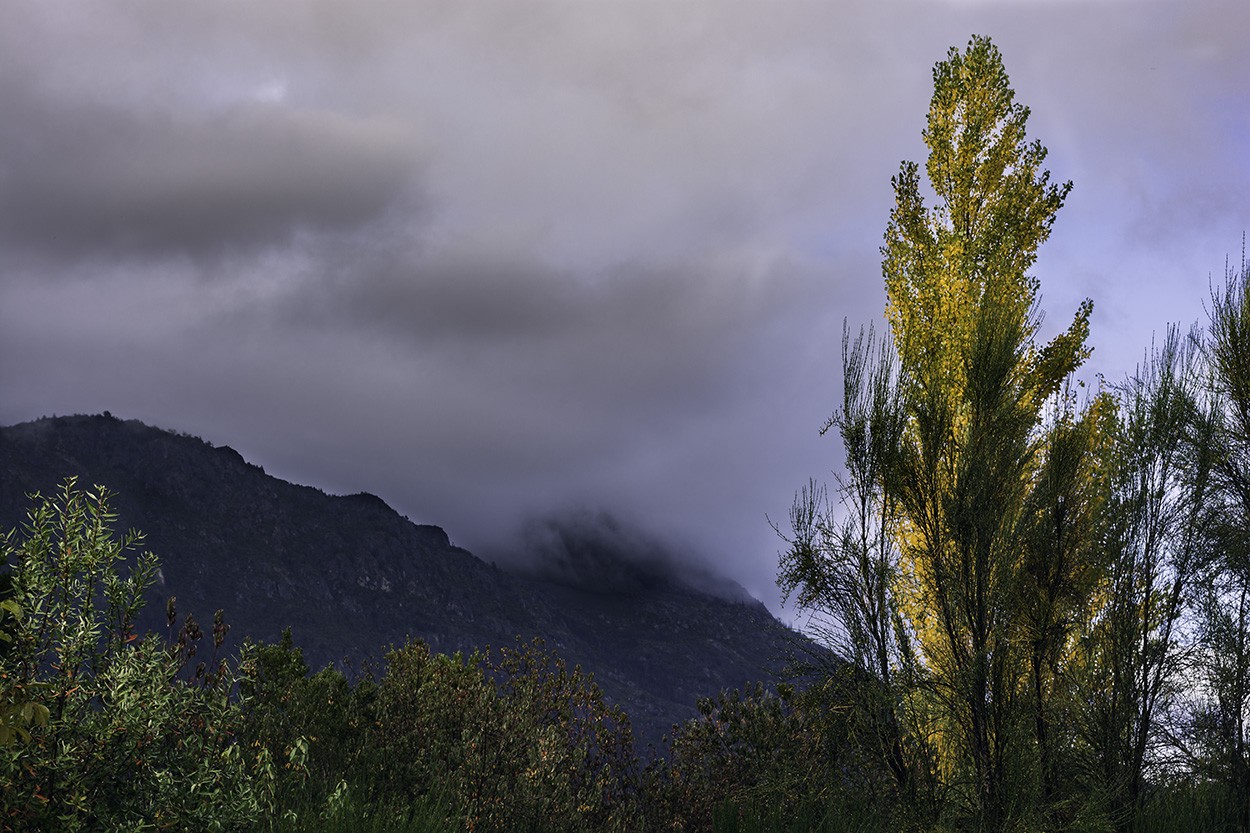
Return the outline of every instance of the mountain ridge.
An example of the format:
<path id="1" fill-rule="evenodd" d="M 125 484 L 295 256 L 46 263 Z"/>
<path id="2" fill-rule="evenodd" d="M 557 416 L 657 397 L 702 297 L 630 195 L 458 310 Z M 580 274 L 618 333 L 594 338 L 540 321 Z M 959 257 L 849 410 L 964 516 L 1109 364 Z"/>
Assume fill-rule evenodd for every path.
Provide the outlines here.
<path id="1" fill-rule="evenodd" d="M 179 608 L 206 622 L 221 607 L 236 635 L 274 641 L 288 625 L 312 667 L 379 654 L 413 636 L 442 652 L 466 651 L 540 637 L 567 660 L 593 673 L 608 697 L 626 707 L 641 741 L 656 743 L 671 725 L 694 716 L 696 698 L 775 676 L 792 653 L 808 644 L 748 595 L 730 599 L 690 586 L 674 571 L 620 560 L 631 555 L 576 536 L 562 538 L 562 554 L 581 578 L 581 586 L 566 575 L 506 571 L 455 545 L 442 527 L 413 523 L 373 493 L 335 495 L 274 477 L 230 447 L 106 414 L 55 416 L 0 428 L 0 530 L 21 526 L 31 492 L 51 493 L 68 476 L 77 476 L 81 485 L 101 483 L 116 495 L 117 529 L 138 528 L 162 563 L 160 580 L 150 593 L 141 627 L 163 631 L 166 596 L 177 595 Z M 605 593 L 585 581 L 597 571 L 612 575 Z"/>

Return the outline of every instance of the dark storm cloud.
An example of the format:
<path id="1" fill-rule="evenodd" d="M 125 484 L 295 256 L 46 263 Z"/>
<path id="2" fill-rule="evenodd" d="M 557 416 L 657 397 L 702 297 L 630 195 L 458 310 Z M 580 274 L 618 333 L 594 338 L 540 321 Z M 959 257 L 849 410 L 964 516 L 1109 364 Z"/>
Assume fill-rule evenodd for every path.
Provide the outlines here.
<path id="1" fill-rule="evenodd" d="M 359 255 L 322 278 L 317 286 L 296 284 L 287 296 L 275 299 L 273 311 L 283 325 L 356 328 L 374 331 L 409 347 L 415 355 L 487 360 L 508 373 L 521 373 L 536 395 L 568 393 L 601 397 L 605 408 L 631 395 L 672 408 L 681 398 L 706 399 L 718 376 L 736 365 L 731 358 L 762 335 L 757 323 L 791 307 L 803 292 L 812 290 L 812 268 L 793 261 L 752 260 L 712 254 L 678 264 L 623 264 L 600 274 L 571 275 L 525 251 L 516 251 L 508 258 L 483 252 L 444 250 L 384 256 L 348 248 Z"/>
<path id="2" fill-rule="evenodd" d="M 175 112 L 135 112 L 88 101 L 40 101 L 10 86 L 0 88 L 0 105 L 6 117 L 0 121 L 0 242 L 60 259 L 87 256 L 189 254 L 217 253 L 260 246 L 287 245 L 296 229 L 312 233 L 355 227 L 377 216 L 403 193 L 415 166 L 410 141 L 395 125 L 332 113 L 279 107 L 261 102 L 235 105 L 220 113 L 190 116 Z"/>

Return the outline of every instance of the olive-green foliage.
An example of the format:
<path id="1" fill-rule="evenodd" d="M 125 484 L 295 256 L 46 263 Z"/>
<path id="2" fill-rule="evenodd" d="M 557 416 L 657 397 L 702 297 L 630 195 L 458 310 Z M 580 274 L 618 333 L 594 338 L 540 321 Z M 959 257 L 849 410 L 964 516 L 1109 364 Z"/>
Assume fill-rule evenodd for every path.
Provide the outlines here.
<path id="1" fill-rule="evenodd" d="M 381 805 L 356 797 L 349 786 L 344 785 L 325 800 L 295 800 L 281 807 L 281 812 L 257 827 L 254 833 L 457 833 L 462 829 L 461 821 L 445 800 L 435 796 L 427 796 L 413 800 L 403 807 Z"/>
<path id="2" fill-rule="evenodd" d="M 779 572 L 781 588 L 803 608 L 825 618 L 825 633 L 867 683 L 849 687 L 862 695 L 850 706 L 853 743 L 886 763 L 907 802 L 931 808 L 927 816 L 997 830 L 1025 824 L 1066 825 L 1098 802 L 1073 800 L 1074 776 L 1102 769 L 1084 782 L 1106 793 L 1132 769 L 1131 801 L 1137 807 L 1145 759 L 1175 668 L 1176 617 L 1193 575 L 1187 563 L 1155 557 L 1146 570 L 1121 570 L 1113 496 L 1133 450 L 1123 442 L 1118 401 L 1106 392 L 1080 402 L 1072 375 L 1085 360 L 1091 302 L 1083 303 L 1065 332 L 1041 343 L 1040 284 L 1030 271 L 1071 186 L 1050 182 L 1044 146 L 1026 138 L 1028 109 L 1016 101 L 1000 54 L 987 37 L 975 37 L 937 64 L 924 138 L 930 154 L 925 167 L 905 162 L 893 182 L 895 199 L 882 250 L 891 339 L 875 349 L 871 332 L 853 343 L 844 338 L 844 405 L 824 427 L 837 427 L 847 453 L 838 515 L 815 484 L 798 495 Z M 1175 461 L 1183 425 L 1170 422 L 1146 438 Z M 1115 714 L 1091 721 L 1117 737 L 1101 742 L 1082 726 L 1101 693 Z M 1102 662 L 1112 622 L 1127 622 L 1115 669 Z M 1128 534 L 1123 549 L 1165 539 Z M 1171 501 L 1170 480 L 1157 491 Z M 1150 622 L 1134 631 L 1137 612 Z M 1129 598 L 1116 608 L 1119 588 Z"/>
<path id="3" fill-rule="evenodd" d="M 12 575 L 6 571 L 0 575 L 0 748 L 10 746 L 19 741 L 30 741 L 29 727 L 46 725 L 50 715 L 47 706 L 33 698 L 39 684 L 26 684 L 12 678 L 4 668 L 3 661 L 10 654 L 17 628 L 23 617 L 22 607 L 12 597 Z"/>
<path id="4" fill-rule="evenodd" d="M 832 688 L 813 688 L 801 693 L 783 684 L 775 694 L 758 683 L 744 691 L 725 692 L 698 702 L 700 716 L 679 727 L 672 735 L 663 801 L 672 815 L 672 829 L 687 831 L 710 830 L 717 811 L 731 803 L 738 807 L 785 807 L 788 812 L 819 816 L 826 807 L 844 800 L 851 791 L 864 798 L 881 785 L 890 785 L 889 775 L 864 767 L 847 742 L 846 712 L 833 701 Z"/>
<path id="5" fill-rule="evenodd" d="M 129 560 L 141 539 L 135 532 L 115 540 L 108 493 L 101 487 L 85 492 L 69 479 L 52 498 L 36 496 L 21 536 L 11 532 L 3 538 L 3 562 L 12 572 L 11 600 L 21 612 L 8 650 L 0 657 L 0 703 L 26 702 L 34 706 L 16 742 L 0 748 L 0 829 L 77 831 L 234 830 L 258 817 L 269 801 L 266 760 L 251 758 L 234 740 L 241 714 L 228 697 L 233 680 L 223 667 L 190 683 L 179 680 L 180 659 L 153 637 L 137 638 L 132 626 L 158 565 L 150 552 Z"/>
<path id="6" fill-rule="evenodd" d="M 491 750 L 478 750 L 474 741 L 474 727 L 491 718 L 496 703 L 491 687 L 474 661 L 467 661 L 459 655 L 452 657 L 432 654 L 424 643 L 416 640 L 388 654 L 386 673 L 380 683 L 371 730 L 370 755 L 365 764 L 375 797 L 402 795 L 418 796 L 447 784 L 457 796 L 464 795 L 463 773 L 468 755 L 487 755 Z"/>
<path id="7" fill-rule="evenodd" d="M 307 677 L 307 666 L 287 634 L 280 644 L 256 648 L 254 676 L 247 683 L 248 737 L 278 758 L 302 738 L 309 740 L 306 775 L 290 773 L 278 790 L 294 819 L 275 818 L 272 829 L 435 830 L 452 819 L 456 828 L 477 831 L 710 831 L 733 805 L 738 823 L 760 823 L 781 806 L 792 820 L 844 819 L 852 805 L 880 820 L 896 818 L 894 781 L 878 761 L 863 761 L 848 741 L 851 724 L 844 680 L 800 693 L 783 684 L 775 694 L 762 685 L 700 701 L 701 716 L 676 729 L 670 738 L 671 762 L 656 760 L 644 766 L 636 757 L 627 716 L 605 703 L 601 692 L 579 668 L 572 669 L 538 642 L 469 656 L 436 654 L 416 639 L 388 654 L 384 676 L 351 685 L 332 668 Z"/>
<path id="8" fill-rule="evenodd" d="M 837 427 L 847 453 L 838 514 L 815 483 L 798 494 L 778 580 L 856 672 L 845 699 L 849 743 L 893 772 L 902 804 L 933 809 L 908 816 L 981 829 L 1177 829 L 1188 822 L 1250 830 L 1250 478 L 1250 270 L 1245 260 L 1212 295 L 1210 334 L 1172 327 L 1129 380 L 1080 402 L 1073 374 L 1085 360 L 1091 303 L 1084 302 L 1066 331 L 1042 345 L 1038 279 L 1028 274 L 1071 185 L 1050 184 L 1044 146 L 1024 140 L 1028 110 L 1015 102 L 1000 55 L 987 38 L 976 37 L 936 66 L 925 138 L 933 205 L 927 205 L 919 165 L 905 162 L 894 181 L 895 201 L 882 250 L 892 341 L 875 348 L 872 333 L 844 343 L 844 405 L 821 430 Z M 728 785 L 749 776 L 728 756 L 692 795 L 752 798 L 737 820 L 766 818 L 769 804 Z M 690 766 L 677 761 L 674 773 L 689 780 Z"/>
<path id="9" fill-rule="evenodd" d="M 414 641 L 387 656 L 387 669 L 377 692 L 367 768 L 379 797 L 441 793 L 452 797 L 468 829 L 480 831 L 568 831 L 625 829 L 631 824 L 637 772 L 628 720 L 620 710 L 606 705 L 597 687 L 577 667 L 571 671 L 538 643 L 472 657 L 433 655 L 425 644 Z"/>
<path id="10" fill-rule="evenodd" d="M 1016 102 L 1000 53 L 986 37 L 973 37 L 964 51 L 954 49 L 934 68 L 934 85 L 924 137 L 930 153 L 924 170 L 937 201 L 927 206 L 918 165 L 905 162 L 894 180 L 895 203 L 882 247 L 888 318 L 899 357 L 906 424 L 896 462 L 885 471 L 901 507 L 899 606 L 915 636 L 930 692 L 924 705 L 936 718 L 926 732 L 942 738 L 941 753 L 949 787 L 961 786 L 970 811 L 995 829 L 1032 800 L 1025 732 L 1027 703 L 1021 683 L 1035 657 L 1039 666 L 1033 693 L 1044 748 L 1049 749 L 1050 678 L 1039 665 L 1063 653 L 1062 634 L 1055 634 L 1056 610 L 1081 605 L 1089 581 L 1070 591 L 1067 573 L 1040 570 L 1042 601 L 1021 598 L 1022 553 L 1032 532 L 1028 506 L 1045 483 L 1039 482 L 1046 407 L 1086 357 L 1090 302 L 1083 303 L 1068 329 L 1048 343 L 1040 343 L 1039 281 L 1029 273 L 1071 186 L 1053 184 L 1042 166 L 1048 153 L 1038 141 L 1027 142 L 1028 109 Z M 1040 617 L 1042 639 L 1032 657 L 1026 655 L 1023 621 Z M 1066 585 L 1057 597 L 1051 579 Z M 1044 559 L 1056 549 L 1042 546 Z"/>
<path id="11" fill-rule="evenodd" d="M 276 787 L 284 803 L 324 804 L 346 778 L 351 777 L 359 782 L 367 731 L 372 724 L 371 703 L 376 687 L 367 679 L 352 687 L 341 672 L 328 667 L 310 676 L 301 650 L 294 646 L 289 628 L 278 644 L 253 646 L 248 677 L 240 685 L 246 718 L 242 736 L 248 745 L 264 748 L 271 760 L 283 760 L 298 751 L 299 765 L 282 768 Z"/>
<path id="12" fill-rule="evenodd" d="M 471 656 L 435 654 L 418 639 L 388 653 L 381 679 L 365 678 L 352 686 L 340 672 L 327 668 L 312 676 L 288 632 L 279 644 L 257 646 L 253 654 L 254 673 L 242 687 L 247 708 L 246 738 L 276 760 L 306 741 L 307 754 L 299 771 L 288 770 L 279 780 L 278 791 L 285 806 L 296 807 L 299 819 L 330 824 L 345 802 L 360 802 L 379 810 L 380 818 L 406 818 L 415 812 L 425 817 L 432 808 L 448 808 L 463 827 L 479 831 L 563 831 L 632 829 L 637 824 L 641 777 L 628 720 L 620 708 L 608 706 L 590 677 L 545 650 L 540 642 Z"/>
<path id="13" fill-rule="evenodd" d="M 509 723 L 523 737 L 530 738 L 524 778 L 528 780 L 531 772 L 539 775 L 535 785 L 546 794 L 549 814 L 556 811 L 560 826 L 569 830 L 619 830 L 629 826 L 638 787 L 638 766 L 629 718 L 620 707 L 607 704 L 600 689 L 580 667 L 568 668 L 564 660 L 545 649 L 541 640 L 492 653 L 485 670 L 500 683 L 500 692 L 509 713 Z"/>

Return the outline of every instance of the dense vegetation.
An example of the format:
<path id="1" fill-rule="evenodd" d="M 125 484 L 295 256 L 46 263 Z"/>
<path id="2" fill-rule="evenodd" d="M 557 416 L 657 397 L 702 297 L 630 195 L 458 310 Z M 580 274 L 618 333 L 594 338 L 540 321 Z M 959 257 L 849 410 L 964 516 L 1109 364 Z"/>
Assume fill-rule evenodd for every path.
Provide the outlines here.
<path id="1" fill-rule="evenodd" d="M 803 688 L 780 682 L 703 699 L 699 717 L 672 730 L 664 757 L 640 758 L 626 713 L 607 703 L 591 679 L 537 642 L 454 656 L 439 655 L 417 640 L 391 649 L 381 666 L 349 676 L 331 667 L 312 673 L 291 637 L 220 656 L 228 625 L 220 611 L 208 632 L 169 601 L 166 636 L 138 635 L 134 623 L 158 564 L 135 533 L 117 536 L 108 492 L 69 481 L 53 496 L 35 496 L 26 525 L 4 537 L 0 616 L 0 830 L 512 831 L 1105 830 L 1250 830 L 1250 269 L 1244 261 L 1212 295 L 1209 328 L 1169 332 L 1130 380 L 1086 393 L 1074 375 L 1088 354 L 1089 303 L 1053 341 L 1039 345 L 1038 283 L 1027 274 L 1068 192 L 1041 169 L 1046 149 L 1024 139 L 1028 110 L 1015 103 L 999 54 L 985 39 L 939 63 L 925 137 L 934 207 L 925 207 L 918 165 L 903 164 L 883 250 L 890 338 L 868 331 L 844 340 L 844 400 L 830 421 L 847 454 L 833 498 L 813 483 L 795 501 L 778 580 L 841 657 L 811 669 Z"/>
<path id="2" fill-rule="evenodd" d="M 699 705 L 704 717 L 673 733 L 669 759 L 638 760 L 627 715 L 607 702 L 588 676 L 534 643 L 464 656 L 437 655 L 417 640 L 391 650 L 382 668 L 352 681 L 333 667 L 312 674 L 288 635 L 276 645 L 246 645 L 236 662 L 217 655 L 229 627 L 219 611 L 209 633 L 168 603 L 169 634 L 139 638 L 132 626 L 158 565 L 134 533 L 117 538 L 105 489 L 83 490 L 71 479 L 53 496 L 36 498 L 24 528 L 3 540 L 7 577 L 0 696 L 0 830 L 319 830 L 328 828 L 568 831 L 706 829 L 728 800 L 773 802 L 778 788 L 796 800 L 806 800 L 805 783 L 838 784 L 838 769 L 855 766 L 834 734 L 835 715 L 788 688 L 720 696 Z"/>
<path id="3" fill-rule="evenodd" d="M 1024 138 L 1028 110 L 1015 102 L 999 53 L 986 39 L 978 38 L 937 66 L 925 138 L 930 154 L 925 170 L 935 205 L 926 206 L 918 165 L 905 163 L 893 181 L 896 199 L 882 250 L 890 337 L 843 337 L 844 397 L 825 429 L 837 429 L 847 456 L 834 501 L 814 482 L 795 499 L 779 581 L 859 674 L 840 694 L 857 718 L 853 746 L 889 768 L 897 801 L 917 823 L 989 829 L 1149 829 L 1176 800 L 1195 801 L 1188 823 L 1199 823 L 1207 811 L 1243 831 L 1250 825 L 1250 761 L 1246 743 L 1250 680 L 1250 271 L 1244 261 L 1209 298 L 1210 327 L 1184 333 L 1173 327 L 1126 382 L 1087 392 L 1074 375 L 1085 359 L 1091 302 L 1083 303 L 1069 328 L 1041 345 L 1038 282 L 1027 274 L 1071 185 L 1050 184 L 1042 145 Z"/>

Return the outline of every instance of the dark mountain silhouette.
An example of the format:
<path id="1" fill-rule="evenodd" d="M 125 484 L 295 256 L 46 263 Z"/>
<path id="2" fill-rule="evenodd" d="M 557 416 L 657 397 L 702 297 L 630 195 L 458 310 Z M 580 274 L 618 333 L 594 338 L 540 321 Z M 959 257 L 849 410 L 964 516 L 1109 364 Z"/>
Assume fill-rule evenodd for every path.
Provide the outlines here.
<path id="1" fill-rule="evenodd" d="M 162 572 L 145 611 L 145 629 L 164 631 L 165 598 L 176 594 L 180 611 L 191 611 L 202 624 L 224 607 L 232 636 L 274 641 L 288 625 L 313 668 L 348 658 L 380 657 L 388 646 L 416 636 L 443 652 L 507 645 L 539 635 L 564 658 L 592 672 L 607 695 L 629 711 L 639 740 L 656 742 L 673 723 L 694 716 L 696 698 L 774 675 L 801 640 L 734 584 L 722 582 L 715 595 L 648 551 L 629 561 L 628 539 L 551 525 L 543 530 L 554 555 L 524 575 L 506 572 L 451 544 L 442 528 L 411 523 L 374 495 L 333 496 L 269 476 L 230 448 L 106 415 L 48 418 L 0 429 L 0 531 L 21 525 L 34 491 L 52 494 L 67 475 L 77 476 L 81 485 L 102 484 L 114 492 L 119 531 L 134 527 L 146 533 L 145 546 L 159 556 Z"/>

